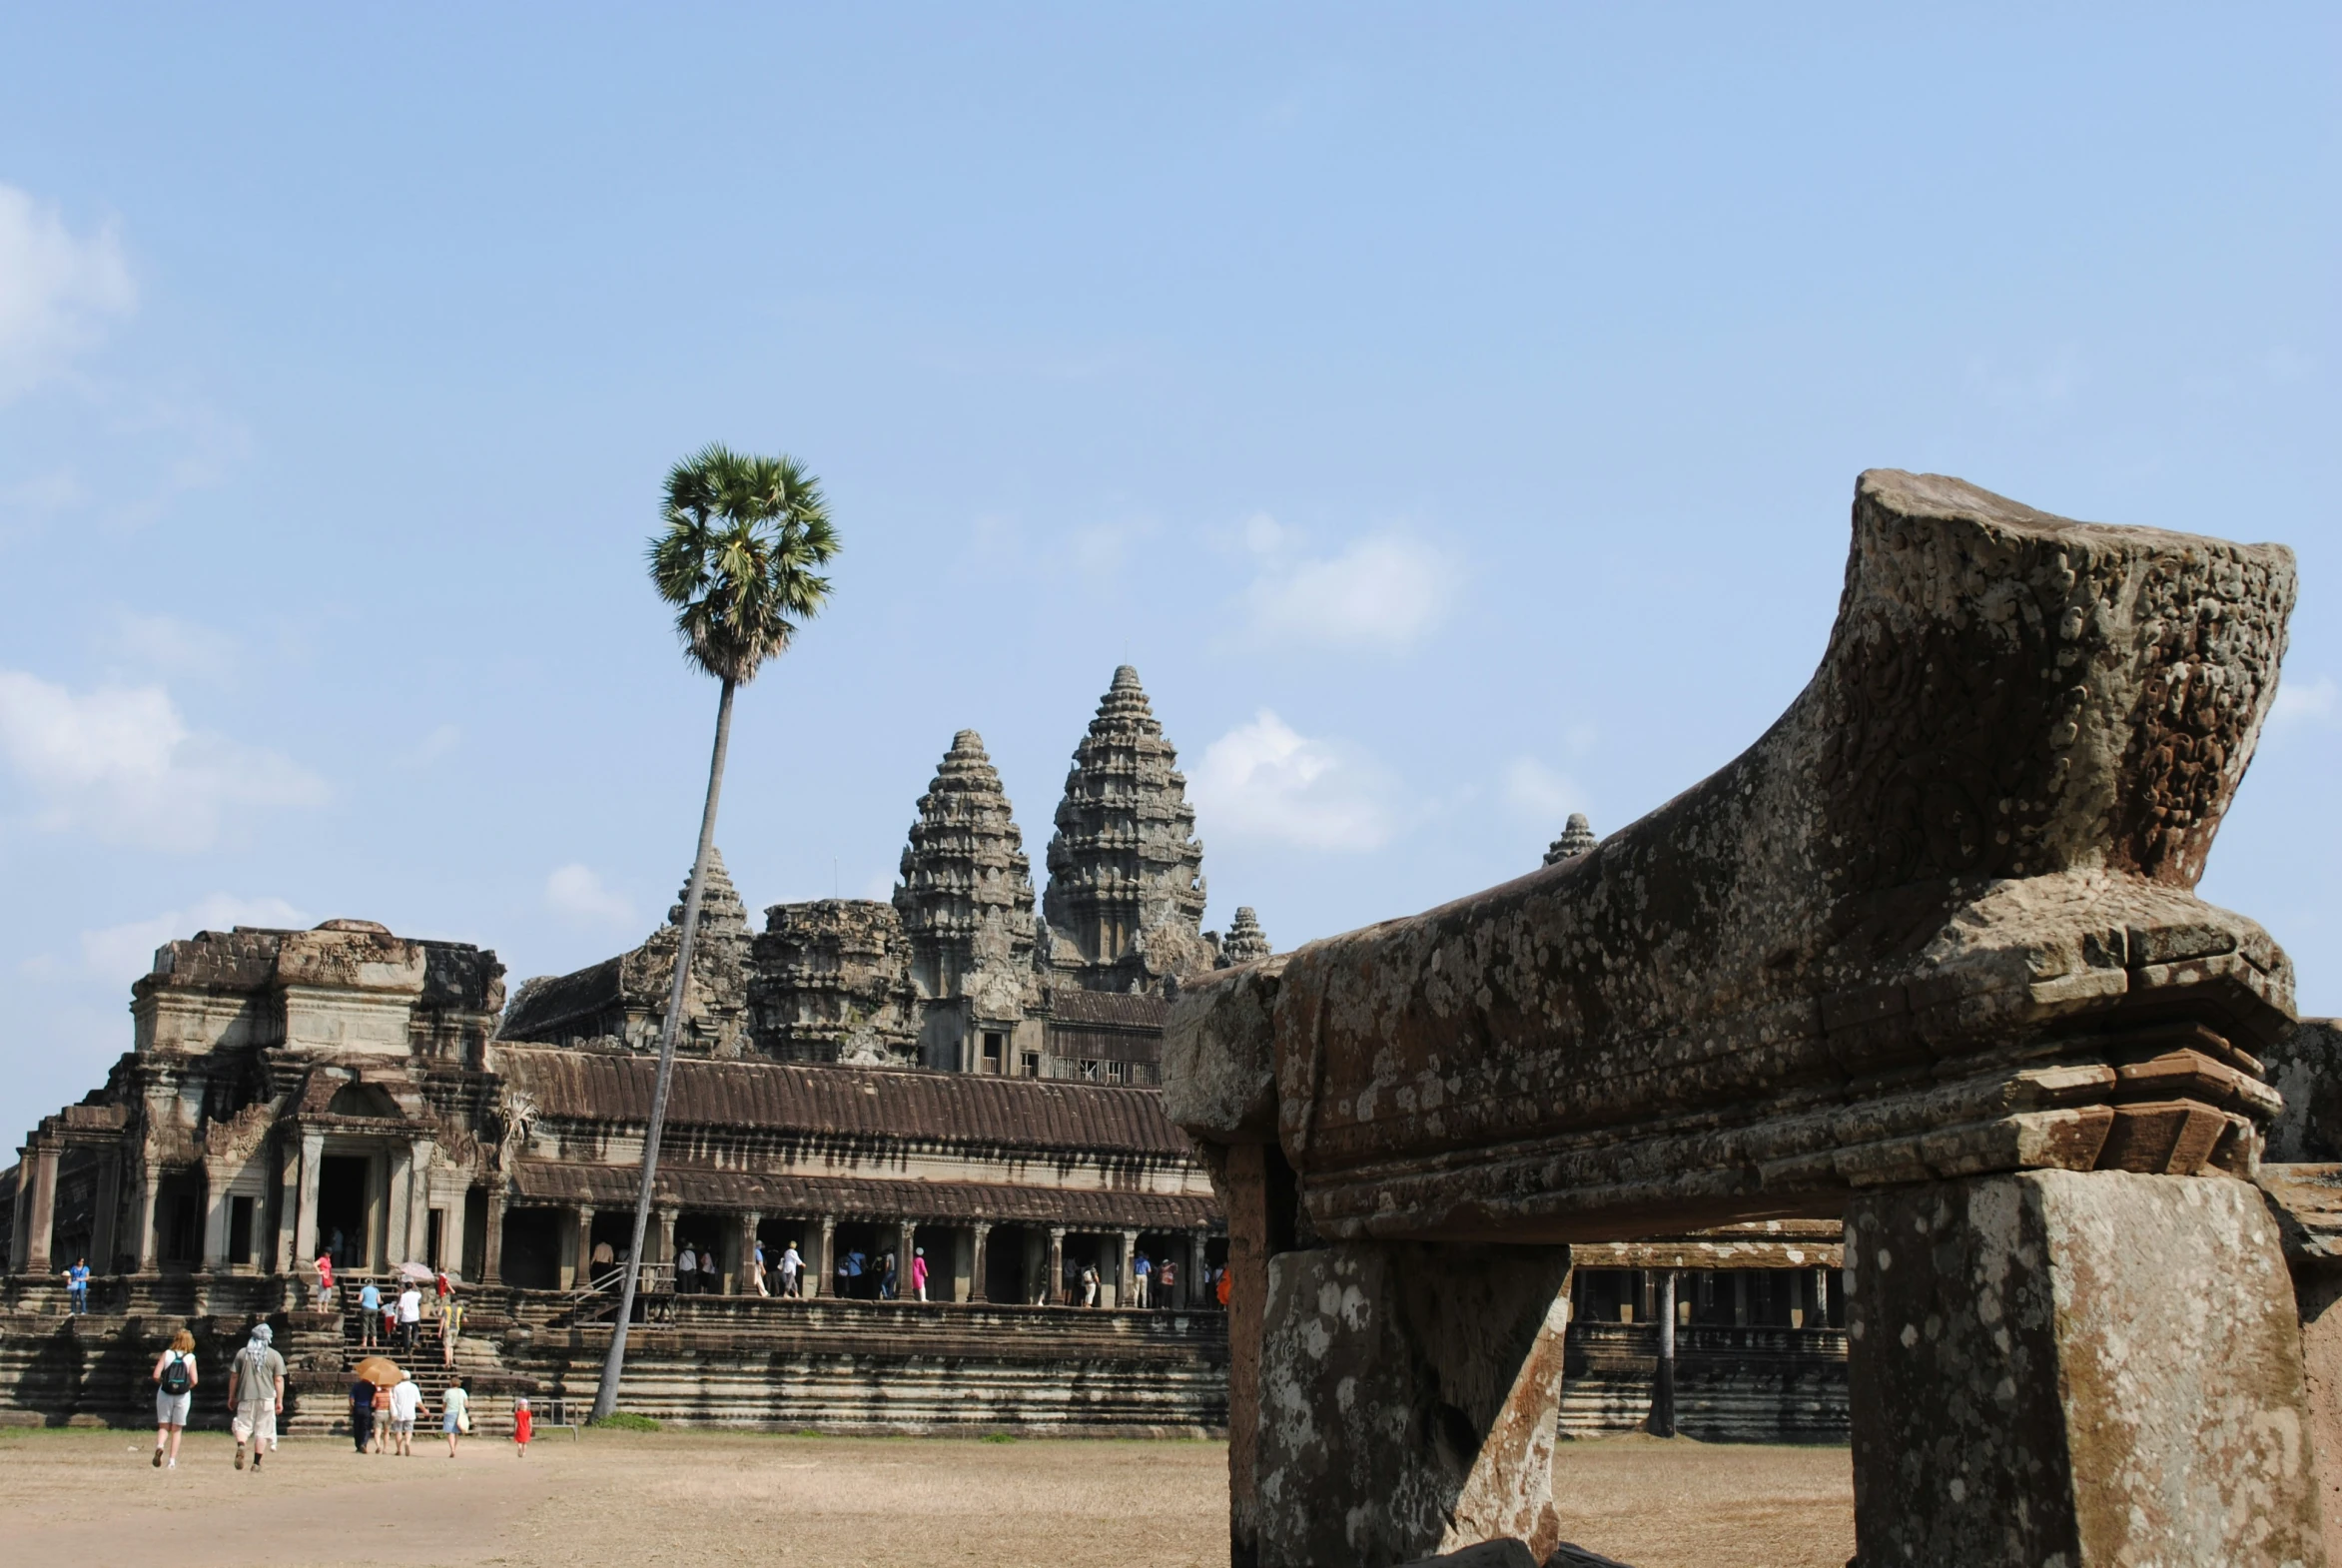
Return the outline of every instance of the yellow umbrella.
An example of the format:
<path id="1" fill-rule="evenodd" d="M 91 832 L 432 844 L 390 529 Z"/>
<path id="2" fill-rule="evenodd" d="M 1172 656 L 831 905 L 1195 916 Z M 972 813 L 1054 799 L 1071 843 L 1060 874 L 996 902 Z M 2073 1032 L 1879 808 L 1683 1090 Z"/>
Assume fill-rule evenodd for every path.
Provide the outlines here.
<path id="1" fill-rule="evenodd" d="M 374 1383 L 380 1387 L 391 1387 L 407 1379 L 407 1374 L 388 1357 L 378 1356 L 365 1357 L 354 1367 L 354 1375 Z"/>

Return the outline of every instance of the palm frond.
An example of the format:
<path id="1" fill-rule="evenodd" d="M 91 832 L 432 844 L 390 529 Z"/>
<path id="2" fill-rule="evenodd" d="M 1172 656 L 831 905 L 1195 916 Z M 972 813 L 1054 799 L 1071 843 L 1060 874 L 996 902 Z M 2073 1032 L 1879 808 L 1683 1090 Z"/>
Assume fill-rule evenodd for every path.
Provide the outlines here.
<path id="1" fill-rule="evenodd" d="M 794 457 L 742 455 L 716 442 L 678 463 L 666 478 L 662 530 L 650 539 L 646 552 L 650 575 L 661 598 L 677 606 L 676 625 L 688 656 L 712 674 L 744 684 L 767 659 L 784 652 L 800 626 L 824 608 L 832 583 L 816 570 L 834 557 L 839 543 L 817 480 Z"/>

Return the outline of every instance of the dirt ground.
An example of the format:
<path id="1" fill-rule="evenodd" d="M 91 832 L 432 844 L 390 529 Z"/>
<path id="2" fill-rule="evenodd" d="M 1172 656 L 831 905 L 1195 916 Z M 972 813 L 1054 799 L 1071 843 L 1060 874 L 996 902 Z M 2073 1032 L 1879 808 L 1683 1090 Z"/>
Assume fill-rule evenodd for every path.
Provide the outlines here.
<path id="1" fill-rule="evenodd" d="M 214 1568 L 406 1562 L 568 1568 L 583 1564 L 664 1565 L 1047 1565 L 1137 1562 L 1152 1568 L 1216 1568 L 1225 1563 L 1225 1445 L 1200 1442 L 866 1440 L 699 1433 L 543 1435 L 520 1461 L 507 1443 L 469 1439 L 456 1460 L 418 1438 L 414 1458 L 357 1456 L 342 1440 L 290 1440 L 261 1474 L 235 1472 L 224 1434 L 189 1433 L 176 1471 L 150 1468 L 151 1437 L 131 1432 L 20 1430 L 0 1433 L 0 1537 L 14 1562 Z M 1556 1473 L 1568 1538 L 1642 1568 L 1702 1568 L 1721 1560 L 1758 1568 L 1841 1568 L 1852 1552 L 1851 1483 L 1846 1450 L 1711 1446 L 1633 1439 L 1564 1445 Z"/>

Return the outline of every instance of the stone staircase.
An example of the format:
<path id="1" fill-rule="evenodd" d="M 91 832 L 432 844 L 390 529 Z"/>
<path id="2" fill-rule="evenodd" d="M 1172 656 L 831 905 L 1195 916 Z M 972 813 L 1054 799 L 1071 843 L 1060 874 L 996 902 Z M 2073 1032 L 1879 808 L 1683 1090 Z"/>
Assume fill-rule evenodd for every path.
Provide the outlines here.
<path id="1" fill-rule="evenodd" d="M 302 1339 L 300 1364 L 288 1353 L 297 1399 L 290 1401 L 285 1431 L 294 1435 L 350 1435 L 348 1393 L 358 1362 L 372 1355 L 385 1355 L 408 1373 L 423 1395 L 422 1413 L 417 1417 L 417 1435 L 437 1436 L 443 1391 L 458 1378 L 469 1378 L 474 1434 L 507 1432 L 514 1397 L 535 1392 L 534 1380 L 510 1372 L 497 1348 L 511 1325 L 499 1302 L 491 1298 L 467 1309 L 450 1358 L 446 1354 L 440 1323 L 427 1315 L 418 1328 L 415 1351 L 407 1353 L 398 1334 L 382 1332 L 380 1312 L 370 1314 L 350 1303 L 332 1311 L 296 1313 L 295 1317 L 316 1320 Z M 368 1277 L 355 1276 L 341 1282 L 338 1298 L 354 1304 Z M 395 1300 L 395 1282 L 377 1278 L 387 1300 Z M 366 1320 L 371 1314 L 376 1322 L 375 1345 L 366 1344 Z"/>

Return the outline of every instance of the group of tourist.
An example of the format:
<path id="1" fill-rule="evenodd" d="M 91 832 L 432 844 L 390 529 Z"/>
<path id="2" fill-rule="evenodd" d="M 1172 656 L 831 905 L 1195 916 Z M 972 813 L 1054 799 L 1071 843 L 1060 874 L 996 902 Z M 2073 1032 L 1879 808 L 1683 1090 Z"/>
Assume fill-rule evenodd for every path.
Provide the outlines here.
<path id="1" fill-rule="evenodd" d="M 351 1431 L 357 1453 L 410 1455 L 414 1427 L 425 1402 L 423 1392 L 411 1375 L 402 1372 L 398 1381 L 385 1385 L 363 1376 L 355 1379 L 349 1389 Z M 440 1427 L 450 1459 L 456 1457 L 461 1438 L 473 1431 L 469 1377 L 452 1379 L 440 1392 Z M 532 1436 L 533 1419 L 526 1397 L 516 1398 L 510 1433 L 517 1453 L 523 1458 Z"/>
<path id="2" fill-rule="evenodd" d="M 427 1301 L 419 1281 L 409 1275 L 394 1292 L 388 1293 L 371 1277 L 361 1283 L 356 1300 L 359 1343 L 364 1350 L 396 1346 L 410 1357 L 416 1352 L 426 1320 L 437 1328 L 442 1365 L 452 1365 L 464 1309 L 455 1294 L 453 1279 L 442 1268 L 434 1271 Z M 331 1253 L 322 1253 L 317 1260 L 319 1278 L 318 1303 L 321 1310 L 330 1307 L 335 1289 Z"/>
<path id="3" fill-rule="evenodd" d="M 895 1251 L 872 1253 L 850 1247 L 836 1256 L 832 1294 L 840 1299 L 902 1299 L 903 1278 Z M 758 1296 L 804 1297 L 814 1284 L 797 1240 L 791 1240 L 770 1263 L 763 1241 L 753 1243 L 745 1280 Z M 1172 1257 L 1158 1263 L 1142 1250 L 1133 1260 L 1132 1308 L 1167 1308 L 1179 1305 L 1180 1264 Z M 678 1294 L 717 1294 L 722 1292 L 723 1268 L 719 1249 L 682 1240 L 673 1266 L 674 1288 Z M 1068 1260 L 1058 1299 L 1094 1309 L 1102 1304 L 1104 1277 L 1095 1263 Z M 1189 1308 L 1225 1308 L 1227 1298 L 1226 1268 L 1201 1264 L 1195 1299 L 1184 1304 Z M 591 1281 L 598 1287 L 614 1277 L 624 1255 L 603 1241 L 593 1248 L 589 1265 Z M 929 1301 L 930 1266 L 923 1247 L 914 1247 L 907 1282 L 912 1300 Z"/>

